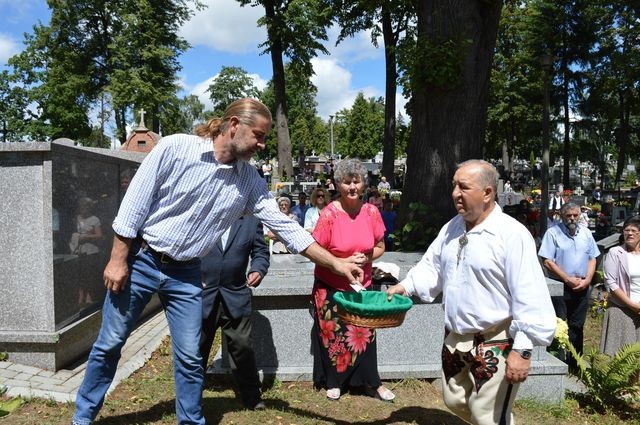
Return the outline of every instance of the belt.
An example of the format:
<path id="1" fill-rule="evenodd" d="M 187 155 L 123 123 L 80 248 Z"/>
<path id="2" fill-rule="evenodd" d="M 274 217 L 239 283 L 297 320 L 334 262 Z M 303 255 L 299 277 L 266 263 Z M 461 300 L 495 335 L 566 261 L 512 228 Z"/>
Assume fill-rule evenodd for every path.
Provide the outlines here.
<path id="1" fill-rule="evenodd" d="M 183 266 L 190 266 L 194 265 L 199 264 L 200 260 L 198 257 L 186 260 L 176 260 L 164 253 L 159 252 L 153 249 L 142 237 L 143 236 L 138 235 L 135 240 L 138 242 L 143 250 L 151 254 L 156 260 L 162 264 L 170 265 Z"/>

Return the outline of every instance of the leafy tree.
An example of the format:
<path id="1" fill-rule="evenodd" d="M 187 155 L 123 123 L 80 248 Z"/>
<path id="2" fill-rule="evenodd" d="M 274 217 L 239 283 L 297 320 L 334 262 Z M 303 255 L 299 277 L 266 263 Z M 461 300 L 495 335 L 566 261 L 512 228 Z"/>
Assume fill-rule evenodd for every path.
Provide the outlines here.
<path id="1" fill-rule="evenodd" d="M 214 107 L 213 115 L 221 117 L 224 113 L 229 104 L 238 99 L 249 97 L 256 98 L 260 97 L 260 91 L 255 85 L 253 80 L 243 68 L 239 67 L 231 67 L 223 66 L 219 73 L 213 80 L 207 90 Z"/>
<path id="2" fill-rule="evenodd" d="M 502 5 L 501 1 L 490 2 L 477 0 L 467 1 L 462 8 L 458 2 L 447 0 L 436 0 L 427 2 L 418 2 L 417 17 L 417 40 L 413 46 L 407 45 L 401 57 L 406 81 L 411 92 L 412 135 L 407 158 L 407 171 L 400 213 L 401 226 L 409 216 L 408 203 L 417 202 L 434 207 L 445 220 L 453 215 L 454 211 L 448 189 L 456 164 L 467 159 L 482 157 L 486 119 L 489 79 Z"/>
<path id="3" fill-rule="evenodd" d="M 17 55 L 9 59 L 9 64 L 14 67 L 13 78 L 17 85 L 27 90 L 27 98 L 35 104 L 35 118 L 42 124 L 43 134 L 28 134 L 30 138 L 43 137 L 48 140 L 63 137 L 76 139 L 88 136 L 91 131 L 88 116 L 93 96 L 89 75 L 91 64 L 82 56 L 86 47 L 75 41 L 74 28 L 69 28 L 67 21 L 70 13 L 64 13 L 54 8 L 51 20 L 51 28 L 40 25 L 34 27 L 34 34 L 25 36 L 26 49 Z M 64 48 L 72 42 L 77 44 L 72 48 Z"/>
<path id="4" fill-rule="evenodd" d="M 154 130 L 158 131 L 160 105 L 170 99 L 177 92 L 176 73 L 180 69 L 176 57 L 189 46 L 177 34 L 179 26 L 194 13 L 189 6 L 202 7 L 197 0 L 135 0 L 131 2 L 98 0 L 90 2 L 79 0 L 48 0 L 52 15 L 49 25 L 35 25 L 33 34 L 25 36 L 26 49 L 9 60 L 18 84 L 26 90 L 31 101 L 36 103 L 37 119 L 46 130 L 47 138 L 66 137 L 81 139 L 90 135 L 91 131 L 88 118 L 91 108 L 107 92 L 116 123 L 118 139 L 125 141 L 127 119 L 132 108 L 143 108 L 150 111 Z"/>
<path id="5" fill-rule="evenodd" d="M 108 135 L 104 134 L 104 129 L 99 126 L 92 126 L 91 133 L 86 137 L 78 141 L 84 146 L 91 147 L 100 147 L 105 148 L 108 140 L 110 140 Z"/>
<path id="6" fill-rule="evenodd" d="M 339 24 L 341 28 L 338 43 L 345 38 L 364 30 L 371 30 L 371 39 L 374 46 L 378 47 L 378 37 L 383 36 L 385 56 L 385 111 L 383 141 L 383 154 L 382 175 L 392 176 L 394 172 L 394 162 L 396 150 L 396 111 L 395 102 L 398 75 L 397 64 L 397 48 L 401 37 L 415 25 L 415 13 L 414 2 L 405 0 L 399 1 L 383 1 L 359 0 L 357 1 L 343 1 L 333 2 Z"/>
<path id="7" fill-rule="evenodd" d="M 591 51 L 598 42 L 596 20 L 589 1 L 581 0 L 565 0 L 561 1 L 541 0 L 532 0 L 531 5 L 532 11 L 529 15 L 528 41 L 537 56 L 549 54 L 556 58 L 554 75 L 558 90 L 557 100 L 562 111 L 563 139 L 562 155 L 564 160 L 563 173 L 563 183 L 565 187 L 570 187 L 569 172 L 572 150 L 570 145 L 572 104 L 584 93 L 585 71 Z"/>
<path id="8" fill-rule="evenodd" d="M 374 157 L 379 151 L 382 146 L 382 138 L 384 126 L 384 103 L 382 99 L 365 99 L 361 91 L 356 97 L 350 113 L 346 119 L 346 131 L 343 139 L 341 139 L 337 145 L 343 156 L 356 157 L 367 159 Z"/>
<path id="9" fill-rule="evenodd" d="M 299 156 L 301 146 L 307 156 L 314 150 L 318 152 L 324 152 L 322 140 L 327 132 L 318 126 L 317 105 L 315 98 L 318 91 L 309 78 L 303 78 L 298 74 L 292 72 L 290 64 L 285 64 L 286 103 L 288 107 L 288 124 L 291 129 L 291 136 L 292 152 Z M 262 101 L 273 110 L 276 110 L 275 89 L 274 80 L 270 80 L 261 97 Z M 277 152 L 278 142 L 278 134 L 271 133 L 267 142 L 267 156 L 272 157 Z"/>
<path id="10" fill-rule="evenodd" d="M 621 0 L 611 2 L 603 2 L 594 12 L 600 19 L 597 36 L 599 40 L 594 57 L 594 64 L 590 79 L 591 83 L 590 110 L 598 115 L 605 126 L 610 125 L 611 120 L 615 119 L 614 138 L 618 152 L 615 182 L 619 182 L 633 144 L 638 142 L 640 135 L 637 124 L 633 124 L 640 114 L 640 94 L 638 90 L 638 81 L 640 81 L 640 29 L 637 24 L 640 14 L 639 8 Z"/>
<path id="11" fill-rule="evenodd" d="M 136 0 L 120 4 L 116 12 L 114 21 L 118 20 L 122 25 L 122 30 L 114 34 L 109 53 L 110 79 L 107 90 L 111 93 L 116 111 L 116 121 L 120 140 L 124 141 L 126 137 L 125 130 L 126 113 L 129 108 L 143 108 L 149 112 L 152 123 L 152 131 L 159 132 L 160 123 L 159 119 L 161 106 L 177 94 L 177 73 L 181 68 L 178 59 L 179 54 L 189 47 L 188 43 L 178 35 L 179 27 L 192 16 L 191 4 L 200 7 L 198 0 Z"/>
<path id="12" fill-rule="evenodd" d="M 540 127 L 542 112 L 542 72 L 539 60 L 527 42 L 528 36 L 527 16 L 532 12 L 526 5 L 526 1 L 508 2 L 502 12 L 491 76 L 491 80 L 486 138 L 486 152 L 489 157 L 503 157 L 503 164 L 507 171 L 512 171 L 512 161 L 515 156 L 526 157 L 534 145 L 537 151 L 541 151 Z"/>
<path id="13" fill-rule="evenodd" d="M 161 129 L 163 134 L 187 133 L 191 133 L 194 126 L 197 122 L 201 122 L 205 120 L 204 115 L 204 106 L 200 101 L 196 95 L 189 95 L 182 98 L 175 97 L 165 102 L 162 106 L 160 118 L 161 122 Z"/>
<path id="14" fill-rule="evenodd" d="M 12 78 L 5 69 L 0 74 L 0 130 L 2 134 L 1 142 L 24 140 L 27 133 L 26 129 L 31 118 L 31 113 L 28 108 L 29 100 L 25 91 L 23 88 L 15 85 Z"/>
<path id="15" fill-rule="evenodd" d="M 306 147 L 308 153 L 316 152 L 316 154 L 320 154 L 324 152 L 330 153 L 330 134 L 329 125 L 323 121 L 319 116 L 315 116 L 313 120 L 312 127 L 312 135 L 311 139 Z"/>
<path id="16" fill-rule="evenodd" d="M 395 158 L 405 157 L 407 153 L 407 147 L 410 141 L 411 133 L 411 123 L 406 124 L 404 119 L 402 115 L 398 114 L 396 121 L 396 129 Z"/>
<path id="17" fill-rule="evenodd" d="M 288 176 L 293 176 L 293 169 L 289 131 L 289 113 L 287 105 L 285 77 L 284 57 L 289 58 L 292 73 L 301 79 L 310 77 L 313 73 L 311 59 L 317 56 L 317 52 L 328 53 L 326 49 L 319 40 L 327 40 L 326 29 L 331 15 L 323 6 L 319 0 L 237 0 L 243 5 L 262 6 L 265 10 L 265 16 L 258 20 L 259 25 L 266 27 L 268 38 L 261 46 L 265 48 L 264 52 L 270 54 L 272 62 L 275 105 L 274 109 L 278 141 L 278 172 L 282 177 L 284 173 Z"/>

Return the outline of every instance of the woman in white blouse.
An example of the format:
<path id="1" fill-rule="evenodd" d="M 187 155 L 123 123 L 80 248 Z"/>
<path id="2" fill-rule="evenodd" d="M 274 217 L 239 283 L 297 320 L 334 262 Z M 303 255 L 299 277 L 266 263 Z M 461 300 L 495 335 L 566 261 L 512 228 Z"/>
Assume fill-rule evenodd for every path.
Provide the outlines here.
<path id="1" fill-rule="evenodd" d="M 329 196 L 327 192 L 324 188 L 318 187 L 312 192 L 311 197 L 311 203 L 312 207 L 308 209 L 305 215 L 304 224 L 304 228 L 311 233 L 314 229 L 318 220 L 321 210 L 328 204 L 329 200 L 328 198 Z"/>

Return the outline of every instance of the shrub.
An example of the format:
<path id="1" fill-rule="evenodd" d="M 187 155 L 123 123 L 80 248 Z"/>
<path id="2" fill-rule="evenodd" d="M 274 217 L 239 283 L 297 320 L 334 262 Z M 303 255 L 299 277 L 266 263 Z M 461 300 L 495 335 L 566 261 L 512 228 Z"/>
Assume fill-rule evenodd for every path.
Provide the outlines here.
<path id="1" fill-rule="evenodd" d="M 582 355 L 578 354 L 574 346 L 569 342 L 568 338 L 560 337 L 557 329 L 554 343 L 567 350 L 576 360 L 578 368 L 576 375 L 584 385 L 586 389 L 586 398 L 592 403 L 593 407 L 601 411 L 605 411 L 610 407 L 633 402 L 633 396 L 638 396 L 640 389 L 638 378 L 640 371 L 640 342 L 623 346 L 614 357 L 600 353 L 595 348 Z"/>
<path id="2" fill-rule="evenodd" d="M 433 209 L 421 203 L 413 202 L 408 205 L 410 210 L 406 224 L 401 228 L 397 229 L 391 237 L 394 241 L 394 245 L 398 250 L 405 251 L 425 251 L 428 246 L 436 237 L 439 229 L 429 223 L 438 222 L 438 216 Z"/>

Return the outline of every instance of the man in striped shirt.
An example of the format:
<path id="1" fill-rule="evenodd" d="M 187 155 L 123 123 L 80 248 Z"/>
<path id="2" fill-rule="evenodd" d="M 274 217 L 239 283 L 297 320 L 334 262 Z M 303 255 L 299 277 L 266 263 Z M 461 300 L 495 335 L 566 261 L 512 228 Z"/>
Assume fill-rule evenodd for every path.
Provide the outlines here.
<path id="1" fill-rule="evenodd" d="M 144 160 L 129 187 L 113 224 L 115 235 L 110 259 L 104 271 L 104 282 L 108 292 L 104 303 L 102 327 L 90 354 L 84 379 L 76 398 L 76 410 L 72 424 L 89 425 L 98 414 L 115 373 L 121 350 L 142 311 L 154 293 L 158 293 L 163 304 L 172 337 L 176 391 L 176 413 L 179 424 L 205 424 L 201 404 L 204 372 L 199 350 L 201 328 L 202 296 L 199 258 L 207 254 L 228 227 L 242 215 L 253 214 L 287 244 L 288 248 L 354 281 L 362 281 L 363 273 L 356 265 L 335 257 L 318 245 L 305 230 L 280 212 L 263 179 L 247 162 L 256 152 L 265 148 L 265 139 L 271 127 L 271 113 L 262 103 L 253 99 L 242 99 L 232 103 L 224 115 L 196 128 L 195 135 L 175 135 L 164 138 Z"/>

